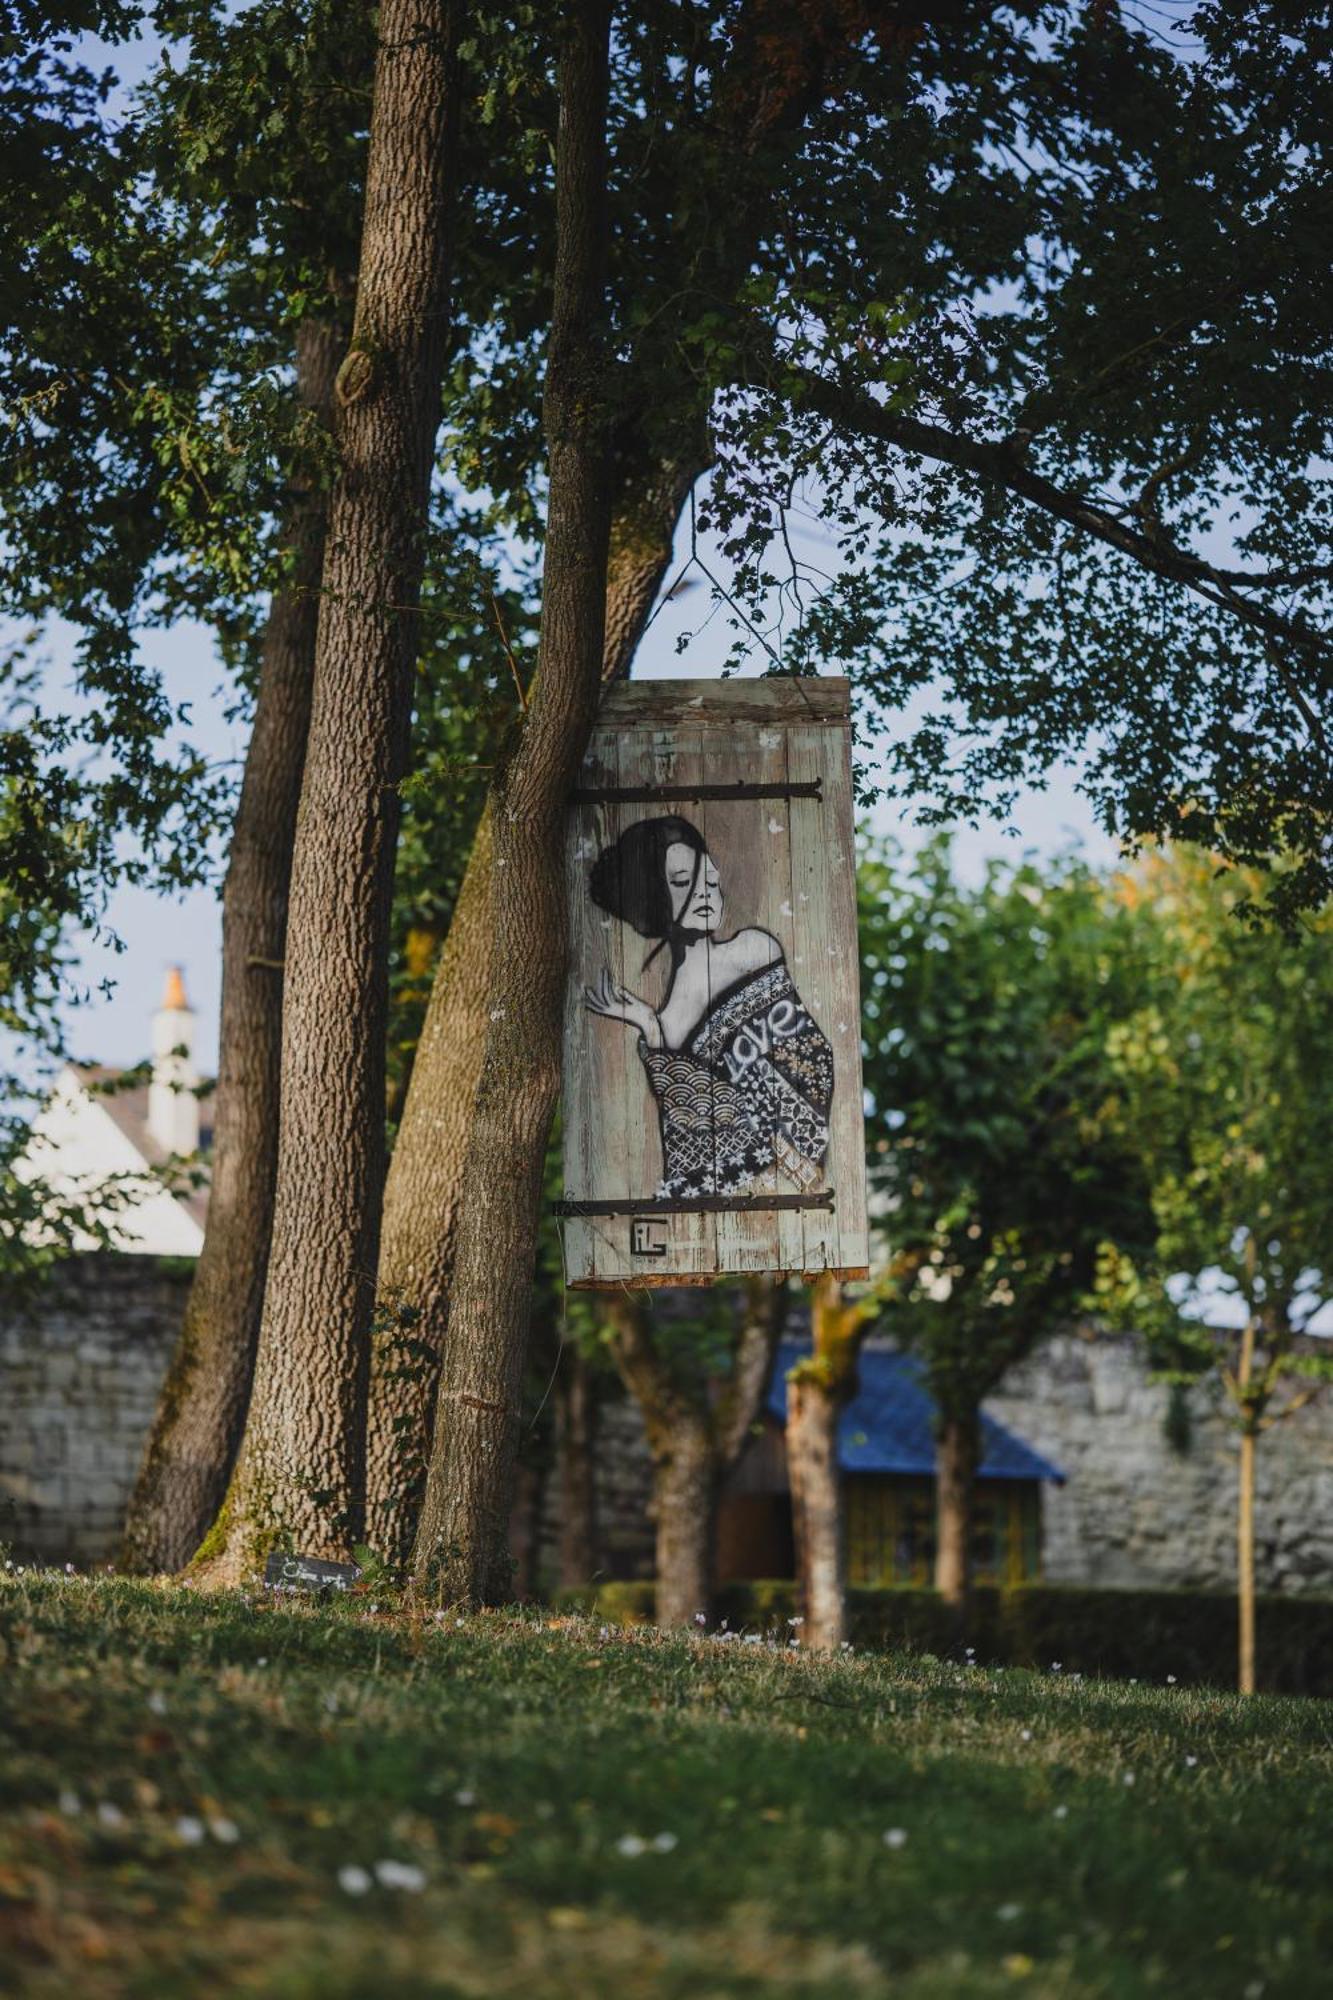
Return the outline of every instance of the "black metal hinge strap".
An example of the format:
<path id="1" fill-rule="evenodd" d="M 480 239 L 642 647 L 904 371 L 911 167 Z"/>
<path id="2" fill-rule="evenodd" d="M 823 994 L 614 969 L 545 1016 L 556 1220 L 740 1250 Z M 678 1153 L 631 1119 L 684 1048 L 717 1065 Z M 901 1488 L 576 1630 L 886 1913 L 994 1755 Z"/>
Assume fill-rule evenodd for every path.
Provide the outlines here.
<path id="1" fill-rule="evenodd" d="M 648 803 L 659 802 L 752 801 L 775 799 L 810 798 L 822 803 L 822 778 L 809 781 L 767 784 L 742 781 L 726 784 L 713 784 L 576 788 L 568 796 L 571 805 Z"/>
<path id="2" fill-rule="evenodd" d="M 834 1191 L 830 1189 L 820 1193 L 746 1196 L 718 1196 L 690 1198 L 649 1198 L 618 1200 L 562 1200 L 552 1203 L 552 1214 L 566 1218 L 583 1218 L 622 1215 L 637 1216 L 712 1213 L 748 1213 L 778 1210 L 834 1209 Z"/>

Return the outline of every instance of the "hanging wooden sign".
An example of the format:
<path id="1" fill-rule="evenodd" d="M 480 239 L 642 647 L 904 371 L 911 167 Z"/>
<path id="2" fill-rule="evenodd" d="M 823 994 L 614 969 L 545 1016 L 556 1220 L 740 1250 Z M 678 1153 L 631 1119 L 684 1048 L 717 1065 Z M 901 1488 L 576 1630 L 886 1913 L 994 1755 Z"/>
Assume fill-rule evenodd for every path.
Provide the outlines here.
<path id="1" fill-rule="evenodd" d="M 564 1237 L 567 1281 L 579 1287 L 701 1282 L 733 1272 L 866 1274 L 867 1249 L 848 682 L 823 678 L 624 683 L 607 692 L 570 806 L 566 855 L 571 949 L 564 1041 Z"/>

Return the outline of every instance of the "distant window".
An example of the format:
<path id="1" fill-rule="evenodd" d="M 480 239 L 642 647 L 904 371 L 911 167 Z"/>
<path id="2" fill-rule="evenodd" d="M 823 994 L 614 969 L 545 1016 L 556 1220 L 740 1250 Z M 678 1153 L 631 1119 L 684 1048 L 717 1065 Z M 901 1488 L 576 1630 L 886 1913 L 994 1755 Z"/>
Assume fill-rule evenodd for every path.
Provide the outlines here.
<path id="1" fill-rule="evenodd" d="M 933 1479 L 858 1474 L 847 1479 L 845 1522 L 848 1582 L 853 1586 L 928 1585 L 933 1581 L 936 1540 L 935 1485 Z M 1040 1488 L 1036 1481 L 983 1482 L 976 1496 L 972 1547 L 974 1580 L 1009 1587 L 1040 1578 Z"/>

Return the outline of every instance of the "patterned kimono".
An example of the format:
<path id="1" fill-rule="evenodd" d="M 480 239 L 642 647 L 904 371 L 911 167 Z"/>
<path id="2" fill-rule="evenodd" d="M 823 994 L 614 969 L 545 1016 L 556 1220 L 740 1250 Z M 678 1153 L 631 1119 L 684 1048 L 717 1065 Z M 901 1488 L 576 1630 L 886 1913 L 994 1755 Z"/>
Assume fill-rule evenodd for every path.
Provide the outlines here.
<path id="1" fill-rule="evenodd" d="M 776 1171 L 805 1192 L 819 1182 L 829 1140 L 828 1113 L 833 1087 L 833 1057 L 830 1044 L 803 1004 L 782 958 L 760 972 L 746 976 L 719 995 L 679 1050 L 655 1050 L 640 1042 L 640 1053 L 658 1106 L 664 1166 L 658 1197 L 679 1199 L 749 1192 L 755 1179 Z"/>

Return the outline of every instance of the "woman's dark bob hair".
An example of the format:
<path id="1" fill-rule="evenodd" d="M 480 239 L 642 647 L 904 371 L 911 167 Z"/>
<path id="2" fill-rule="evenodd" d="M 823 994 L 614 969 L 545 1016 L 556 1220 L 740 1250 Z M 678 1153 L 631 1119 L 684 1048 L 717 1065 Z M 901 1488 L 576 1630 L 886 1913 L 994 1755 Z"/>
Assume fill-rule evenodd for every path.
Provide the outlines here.
<path id="1" fill-rule="evenodd" d="M 682 817 L 672 815 L 635 822 L 599 854 L 589 874 L 589 892 L 595 905 L 630 925 L 642 937 L 672 943 L 674 957 L 681 928 L 673 920 L 671 894 L 666 875 L 666 852 L 671 845 L 684 844 L 694 851 L 696 876 L 707 849 L 704 838 L 695 826 Z"/>

